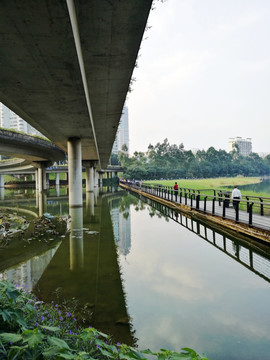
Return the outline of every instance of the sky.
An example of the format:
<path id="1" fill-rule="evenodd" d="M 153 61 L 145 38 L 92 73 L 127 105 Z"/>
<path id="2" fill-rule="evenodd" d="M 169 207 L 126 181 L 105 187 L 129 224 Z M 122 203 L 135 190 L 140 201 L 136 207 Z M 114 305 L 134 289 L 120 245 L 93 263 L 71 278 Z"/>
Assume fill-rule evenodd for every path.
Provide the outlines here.
<path id="1" fill-rule="evenodd" d="M 270 6 L 270 0 L 169 0 L 165 2 L 157 1 L 149 16 L 148 25 L 152 27 L 145 32 L 138 59 L 138 66 L 132 74 L 136 79 L 132 86 L 132 92 L 128 94 L 127 102 L 129 117 L 130 155 L 137 151 L 146 152 L 149 144 L 155 145 L 167 138 L 170 144 L 184 144 L 185 150 L 194 149 L 206 150 L 211 146 L 228 151 L 228 140 L 233 137 L 252 138 L 252 152 L 270 152 Z"/>

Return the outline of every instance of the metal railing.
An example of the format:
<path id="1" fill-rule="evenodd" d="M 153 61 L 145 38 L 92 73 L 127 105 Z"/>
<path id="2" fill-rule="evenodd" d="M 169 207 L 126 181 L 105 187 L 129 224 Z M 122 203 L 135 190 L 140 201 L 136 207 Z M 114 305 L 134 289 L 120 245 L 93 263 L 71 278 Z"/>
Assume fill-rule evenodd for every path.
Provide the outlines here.
<path id="1" fill-rule="evenodd" d="M 243 195 L 241 200 L 232 204 L 231 195 L 228 191 L 222 191 L 217 189 L 205 190 L 201 190 L 179 187 L 178 190 L 174 190 L 172 186 L 165 186 L 154 184 L 141 184 L 137 182 L 129 183 L 122 182 L 129 186 L 168 201 L 185 205 L 202 212 L 211 214 L 213 216 L 220 216 L 224 219 L 228 219 L 233 220 L 237 223 L 243 223 L 249 225 L 250 227 L 255 226 L 263 229 L 270 230 L 270 198 Z M 201 193 L 204 191 L 208 193 Z"/>

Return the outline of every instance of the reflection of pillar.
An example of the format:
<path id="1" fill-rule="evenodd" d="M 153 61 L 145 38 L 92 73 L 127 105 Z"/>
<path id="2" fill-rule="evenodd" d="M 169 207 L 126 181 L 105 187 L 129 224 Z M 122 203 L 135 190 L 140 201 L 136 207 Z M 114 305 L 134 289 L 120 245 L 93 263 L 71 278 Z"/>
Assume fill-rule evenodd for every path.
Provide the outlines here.
<path id="1" fill-rule="evenodd" d="M 55 173 L 55 185 L 58 186 L 60 185 L 60 178 L 59 173 Z"/>
<path id="2" fill-rule="evenodd" d="M 70 270 L 74 270 L 83 268 L 84 259 L 83 246 L 83 209 L 84 208 L 81 207 L 77 208 L 70 208 L 69 212 L 71 217 L 70 236 Z"/>
<path id="3" fill-rule="evenodd" d="M 4 188 L 4 175 L 1 174 L 0 177 L 0 188 Z"/>
<path id="4" fill-rule="evenodd" d="M 39 190 L 38 197 L 38 202 L 39 216 L 42 216 L 47 210 L 47 194 L 44 192 L 40 192 Z"/>
<path id="5" fill-rule="evenodd" d="M 103 179 L 103 175 L 100 171 L 99 176 L 99 185 L 101 189 L 103 185 L 103 183 L 102 185 Z"/>
<path id="6" fill-rule="evenodd" d="M 38 181 L 39 177 L 38 173 L 38 169 L 35 169 L 35 179 L 36 191 L 38 191 L 39 185 Z"/>
<path id="7" fill-rule="evenodd" d="M 70 138 L 68 141 L 68 167 L 69 189 L 69 208 L 76 207 L 80 207 L 83 205 L 82 194 L 82 172 L 81 149 L 81 140 L 77 138 Z"/>
<path id="8" fill-rule="evenodd" d="M 3 200 L 4 200 L 4 199 L 5 193 L 4 195 L 5 191 L 4 187 L 0 187 L 0 199 Z"/>
<path id="9" fill-rule="evenodd" d="M 38 186 L 39 192 L 43 192 L 41 191 L 46 190 L 46 169 L 45 167 L 41 165 L 38 169 Z"/>
<path id="10" fill-rule="evenodd" d="M 46 176 L 45 174 L 46 184 L 46 189 L 49 189 L 49 173 L 46 173 L 46 169 L 45 172 Z"/>
<path id="11" fill-rule="evenodd" d="M 99 192 L 98 188 L 95 188 L 94 191 L 94 202 L 96 206 L 97 204 Z"/>
<path id="12" fill-rule="evenodd" d="M 94 215 L 94 203 L 95 201 L 94 196 L 94 192 L 86 192 L 86 210 L 89 211 L 89 212 L 91 216 Z"/>

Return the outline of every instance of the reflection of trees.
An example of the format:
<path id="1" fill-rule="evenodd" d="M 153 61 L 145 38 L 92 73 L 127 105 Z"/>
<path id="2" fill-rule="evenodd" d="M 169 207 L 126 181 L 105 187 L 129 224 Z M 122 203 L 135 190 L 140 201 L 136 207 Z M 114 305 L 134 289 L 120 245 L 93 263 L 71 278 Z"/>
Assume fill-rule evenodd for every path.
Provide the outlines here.
<path id="1" fill-rule="evenodd" d="M 127 209 L 129 211 L 131 205 L 134 205 L 136 210 L 137 205 L 138 207 L 139 205 L 139 199 L 135 197 L 134 196 L 129 194 L 125 194 L 125 195 L 120 198 L 122 199 L 119 199 L 119 212 L 122 213 L 126 212 Z"/>

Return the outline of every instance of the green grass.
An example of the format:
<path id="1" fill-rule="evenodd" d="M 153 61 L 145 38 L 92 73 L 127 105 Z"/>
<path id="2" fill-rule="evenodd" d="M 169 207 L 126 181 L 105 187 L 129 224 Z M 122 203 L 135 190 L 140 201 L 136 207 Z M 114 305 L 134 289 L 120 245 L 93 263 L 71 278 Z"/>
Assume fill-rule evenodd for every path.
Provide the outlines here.
<path id="1" fill-rule="evenodd" d="M 176 181 L 178 183 L 179 187 L 195 189 L 217 189 L 229 186 L 239 185 L 243 185 L 259 183 L 262 180 L 258 177 L 236 177 L 232 178 L 220 178 L 198 179 L 193 179 L 195 180 L 189 179 L 163 180 L 145 181 L 144 183 L 158 184 L 162 184 L 164 186 L 173 186 Z"/>
<path id="2" fill-rule="evenodd" d="M 162 186 L 173 186 L 177 181 L 179 188 L 185 188 L 197 190 L 205 190 L 203 193 L 206 194 L 213 194 L 213 192 L 205 191 L 210 190 L 219 189 L 224 191 L 229 190 L 227 191 L 232 191 L 232 187 L 235 185 L 239 185 L 239 186 L 243 185 L 256 184 L 261 182 L 261 177 L 238 177 L 230 178 L 220 178 L 198 179 L 186 179 L 164 180 L 160 180 L 146 181 L 143 183 L 154 184 L 162 184 Z M 244 190 L 246 191 L 241 190 L 242 195 L 246 195 L 260 197 L 266 197 L 270 198 L 269 193 L 263 192 L 258 193 L 251 190 Z"/>

